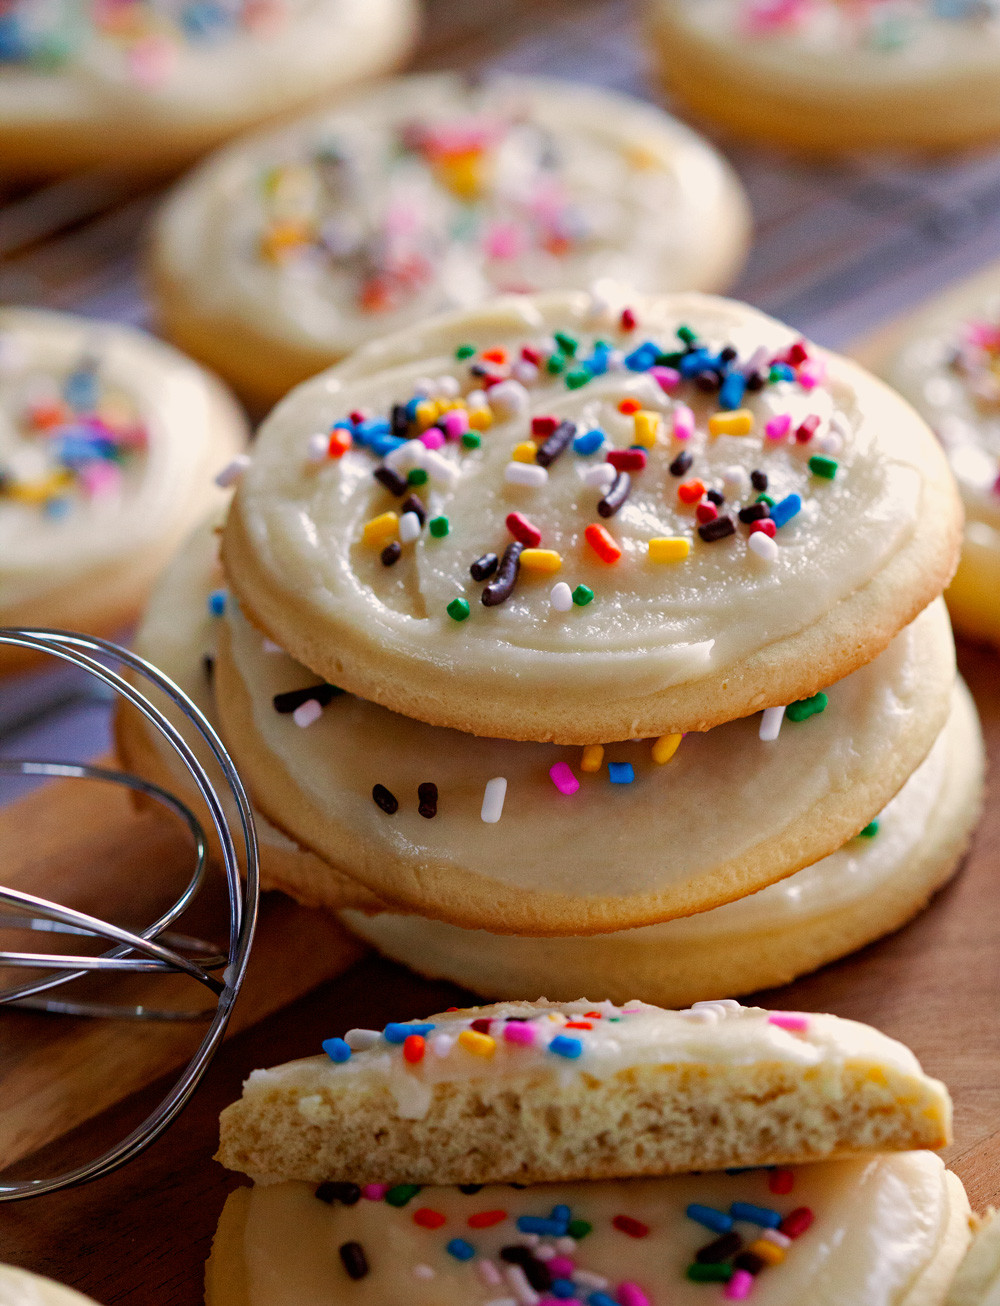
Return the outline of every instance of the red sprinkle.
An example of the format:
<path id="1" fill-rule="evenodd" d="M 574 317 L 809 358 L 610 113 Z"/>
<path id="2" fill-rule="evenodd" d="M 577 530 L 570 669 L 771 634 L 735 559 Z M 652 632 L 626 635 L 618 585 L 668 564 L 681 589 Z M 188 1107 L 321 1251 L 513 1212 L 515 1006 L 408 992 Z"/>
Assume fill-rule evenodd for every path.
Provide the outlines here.
<path id="1" fill-rule="evenodd" d="M 769 1191 L 778 1195 L 786 1195 L 791 1192 L 794 1186 L 795 1176 L 792 1170 L 782 1167 L 770 1172 L 768 1180 Z"/>
<path id="2" fill-rule="evenodd" d="M 578 1029 L 591 1030 L 593 1027 L 592 1023 L 585 1021 L 567 1021 L 564 1028 L 571 1029 Z"/>
<path id="3" fill-rule="evenodd" d="M 647 1236 L 651 1230 L 647 1225 L 626 1215 L 616 1215 L 612 1220 L 613 1227 L 622 1232 L 634 1238 L 641 1238 Z"/>
<path id="4" fill-rule="evenodd" d="M 592 523 L 585 529 L 585 538 L 587 542 L 600 559 L 608 564 L 617 562 L 622 556 L 622 549 L 605 528 L 598 524 Z"/>
<path id="5" fill-rule="evenodd" d="M 618 403 L 618 411 L 625 415 L 631 415 L 641 410 L 641 404 L 636 398 L 624 398 Z"/>
<path id="6" fill-rule="evenodd" d="M 749 529 L 749 534 L 756 532 L 762 532 L 772 538 L 776 536 L 776 527 L 774 522 L 768 518 L 763 519 L 759 519 L 751 523 Z"/>
<path id="7" fill-rule="evenodd" d="M 366 419 L 366 414 L 360 410 L 352 410 L 349 415 L 349 420 L 355 425 L 365 421 Z"/>
<path id="8" fill-rule="evenodd" d="M 471 1029 L 479 1033 L 489 1034 L 490 1026 L 491 1022 L 489 1018 L 477 1018 L 471 1022 Z"/>
<path id="9" fill-rule="evenodd" d="M 417 1225 L 429 1229 L 435 1229 L 439 1228 L 446 1223 L 446 1218 L 444 1214 L 430 1208 L 419 1208 L 413 1215 L 413 1220 Z"/>
<path id="10" fill-rule="evenodd" d="M 513 537 L 528 548 L 536 548 L 542 540 L 542 533 L 536 526 L 520 513 L 511 511 L 506 518 L 506 526 Z"/>
<path id="11" fill-rule="evenodd" d="M 599 1019 L 602 1018 L 602 1013 L 595 1011 L 585 1012 L 585 1016 L 589 1018 Z"/>
<path id="12" fill-rule="evenodd" d="M 785 358 L 788 363 L 793 366 L 797 366 L 803 362 L 808 358 L 808 351 L 803 341 L 798 341 L 788 348 Z"/>
<path id="13" fill-rule="evenodd" d="M 784 1218 L 779 1226 L 779 1231 L 791 1239 L 795 1239 L 808 1230 L 815 1218 L 811 1209 L 807 1207 L 801 1207 L 793 1210 L 789 1215 Z"/>
<path id="14" fill-rule="evenodd" d="M 542 354 L 537 350 L 529 346 L 524 346 L 521 350 L 521 358 L 525 361 L 532 363 L 536 366 L 540 366 L 542 362 Z"/>
<path id="15" fill-rule="evenodd" d="M 411 1064 L 416 1064 L 423 1060 L 425 1052 L 425 1040 L 423 1036 L 415 1034 L 406 1037 L 403 1046 L 404 1059 Z"/>
<path id="16" fill-rule="evenodd" d="M 331 433 L 329 440 L 328 453 L 331 458 L 339 458 L 351 448 L 353 441 L 351 433 L 339 427 Z"/>
<path id="17" fill-rule="evenodd" d="M 492 1210 L 478 1213 L 473 1215 L 468 1218 L 468 1226 L 475 1229 L 486 1228 L 491 1227 L 501 1222 L 507 1218 L 507 1212 L 502 1210 Z"/>
<path id="18" fill-rule="evenodd" d="M 501 365 L 507 364 L 507 353 L 505 349 L 501 347 L 494 347 L 483 352 L 481 357 L 487 361 Z"/>
<path id="19" fill-rule="evenodd" d="M 698 503 L 705 493 L 706 486 L 699 480 L 694 480 L 681 483 L 678 487 L 678 496 L 681 501 L 687 504 L 694 504 Z"/>
<path id="20" fill-rule="evenodd" d="M 718 518 L 718 510 L 716 506 L 708 500 L 697 505 L 696 514 L 697 519 L 700 523 L 705 524 Z"/>
<path id="21" fill-rule="evenodd" d="M 647 455 L 643 449 L 613 449 L 607 454 L 606 461 L 618 471 L 642 471 L 647 465 Z"/>
<path id="22" fill-rule="evenodd" d="M 635 313 L 631 308 L 627 307 L 622 310 L 620 321 L 621 327 L 623 331 L 633 331 L 637 325 L 637 318 Z"/>
<path id="23" fill-rule="evenodd" d="M 546 438 L 553 433 L 558 425 L 558 419 L 553 416 L 537 416 L 532 419 L 532 436 L 538 438 Z"/>
<path id="24" fill-rule="evenodd" d="M 808 443 L 814 436 L 820 422 L 820 418 L 816 415 L 808 415 L 796 429 L 795 438 L 798 443 L 803 444 Z"/>

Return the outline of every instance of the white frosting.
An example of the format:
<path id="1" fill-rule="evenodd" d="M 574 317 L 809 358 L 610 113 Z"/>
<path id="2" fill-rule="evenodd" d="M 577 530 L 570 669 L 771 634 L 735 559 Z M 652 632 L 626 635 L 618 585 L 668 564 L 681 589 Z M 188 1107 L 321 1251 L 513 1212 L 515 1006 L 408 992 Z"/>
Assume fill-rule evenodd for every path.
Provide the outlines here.
<path id="1" fill-rule="evenodd" d="M 609 92 L 550 80 L 495 76 L 472 88 L 456 73 L 398 79 L 306 121 L 234 147 L 203 167 L 177 190 L 160 220 L 158 260 L 197 313 L 209 320 L 239 319 L 263 335 L 333 360 L 374 335 L 419 321 L 442 308 L 467 305 L 505 291 L 581 286 L 601 276 L 664 290 L 714 287 L 727 276 L 747 222 L 735 180 L 719 157 L 689 130 L 657 109 Z"/>
<path id="2" fill-rule="evenodd" d="M 238 447 L 243 435 L 242 421 L 215 381 L 176 351 L 134 330 L 36 310 L 0 309 L 0 468 L 8 477 L 0 494 L 0 609 L 24 605 L 55 588 L 80 582 L 116 564 L 126 565 L 154 548 L 166 550 L 221 496 L 211 477 Z M 101 436 L 101 429 L 76 426 L 77 417 L 61 399 L 68 379 L 89 362 L 93 364 L 98 415 L 103 412 L 117 432 L 125 434 L 120 461 L 90 460 L 98 478 L 93 488 L 86 488 L 84 474 L 58 479 L 62 467 L 56 452 L 62 441 Z M 61 410 L 58 429 L 32 424 L 32 410 Z M 133 446 L 128 440 L 131 431 L 139 433 Z"/>
<path id="3" fill-rule="evenodd" d="M 50 1279 L 35 1275 L 13 1266 L 0 1265 L 0 1306 L 95 1306 L 91 1298 L 85 1297 L 69 1288 Z"/>
<path id="4" fill-rule="evenodd" d="M 651 1302 L 656 1306 L 699 1306 L 722 1298 L 721 1286 L 688 1281 L 684 1270 L 715 1236 L 685 1215 L 689 1203 L 727 1210 L 734 1200 L 786 1213 L 808 1206 L 816 1216 L 813 1225 L 787 1246 L 782 1263 L 764 1268 L 753 1282 L 752 1301 L 771 1306 L 938 1306 L 941 1285 L 927 1283 L 938 1264 L 946 1277 L 967 1242 L 967 1200 L 958 1180 L 929 1151 L 797 1167 L 789 1194 L 774 1196 L 765 1171 L 537 1186 L 520 1192 L 505 1186 L 485 1188 L 470 1196 L 449 1188 L 425 1188 L 403 1208 L 364 1199 L 350 1207 L 316 1200 L 310 1185 L 291 1183 L 256 1188 L 248 1195 L 245 1220 L 214 1249 L 231 1266 L 245 1267 L 247 1297 L 229 1296 L 230 1276 L 211 1277 L 210 1306 L 333 1306 L 348 1299 L 363 1306 L 485 1306 L 503 1301 L 536 1302 L 499 1254 L 504 1247 L 523 1246 L 569 1275 L 581 1302 L 600 1289 L 617 1301 Z M 547 1216 L 555 1205 L 568 1205 L 572 1216 L 594 1225 L 580 1242 L 518 1233 L 515 1220 L 522 1215 Z M 357 1281 L 348 1278 L 338 1250 L 350 1241 L 363 1248 L 369 1272 Z M 469 1229 L 469 1217 L 490 1210 L 506 1212 L 506 1218 L 486 1229 Z M 623 1213 L 649 1228 L 646 1236 L 630 1237 L 611 1222 Z M 435 1211 L 446 1218 L 436 1230 L 422 1227 L 413 1220 L 416 1209 Z M 447 1252 L 447 1243 L 457 1238 L 470 1245 L 473 1257 L 462 1262 Z M 742 1221 L 735 1226 L 748 1243 L 761 1235 L 760 1227 Z M 642 1297 L 630 1297 L 622 1283 L 633 1284 Z"/>

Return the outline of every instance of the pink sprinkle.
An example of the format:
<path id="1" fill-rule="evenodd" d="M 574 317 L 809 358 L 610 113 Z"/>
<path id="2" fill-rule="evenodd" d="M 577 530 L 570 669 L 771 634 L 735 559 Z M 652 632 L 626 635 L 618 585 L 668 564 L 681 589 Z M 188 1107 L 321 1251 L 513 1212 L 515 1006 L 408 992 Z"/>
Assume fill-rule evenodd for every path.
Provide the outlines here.
<path id="1" fill-rule="evenodd" d="M 523 1046 L 532 1046 L 535 1041 L 535 1031 L 531 1023 L 519 1021 L 507 1022 L 504 1028 L 503 1034 L 505 1042 Z"/>
<path id="2" fill-rule="evenodd" d="M 549 770 L 549 775 L 558 791 L 565 795 L 572 795 L 580 788 L 579 782 L 569 766 L 566 762 L 557 762 Z"/>
<path id="3" fill-rule="evenodd" d="M 477 1265 L 478 1271 L 483 1281 L 486 1285 L 491 1287 L 499 1285 L 502 1281 L 502 1277 L 498 1268 L 491 1260 L 484 1258 L 479 1258 Z"/>
<path id="4" fill-rule="evenodd" d="M 484 243 L 488 257 L 501 260 L 514 258 L 523 252 L 526 244 L 524 231 L 512 223 L 496 223 L 487 232 Z"/>
<path id="5" fill-rule="evenodd" d="M 442 423 L 447 438 L 451 440 L 457 440 L 469 430 L 468 416 L 466 410 L 451 410 L 444 415 Z"/>
<path id="6" fill-rule="evenodd" d="M 640 1287 L 633 1282 L 624 1282 L 619 1285 L 617 1295 L 621 1306 L 651 1306 L 650 1299 Z"/>
<path id="7" fill-rule="evenodd" d="M 724 1297 L 731 1300 L 744 1300 L 749 1297 L 753 1286 L 753 1276 L 746 1270 L 739 1269 L 735 1270 L 726 1287 Z"/>
<path id="8" fill-rule="evenodd" d="M 376 1201 L 382 1201 L 389 1189 L 389 1184 L 383 1184 L 375 1183 L 366 1185 L 362 1189 L 362 1194 L 367 1200 Z"/>
<path id="9" fill-rule="evenodd" d="M 993 492 L 998 495 L 1000 495 L 1000 476 L 999 474 L 993 486 Z"/>
<path id="10" fill-rule="evenodd" d="M 808 1030 L 810 1018 L 807 1014 L 781 1011 L 774 1011 L 769 1014 L 768 1023 L 789 1031 L 798 1032 L 804 1032 Z"/>
<path id="11" fill-rule="evenodd" d="M 674 368 L 663 366 L 655 366 L 649 369 L 649 373 L 666 393 L 672 390 L 680 383 L 681 377 L 679 372 Z"/>
<path id="12" fill-rule="evenodd" d="M 791 418 L 790 414 L 785 413 L 776 415 L 767 422 L 765 428 L 766 437 L 773 440 L 779 440 L 784 438 L 789 432 L 791 425 Z"/>
<path id="13" fill-rule="evenodd" d="M 445 442 L 445 435 L 438 427 L 431 427 L 419 436 L 420 441 L 430 450 L 438 450 Z"/>
<path id="14" fill-rule="evenodd" d="M 568 1257 L 558 1255 L 551 1258 L 547 1263 L 547 1267 L 552 1275 L 563 1278 L 571 1278 L 575 1270 L 575 1264 L 573 1260 Z"/>
<path id="15" fill-rule="evenodd" d="M 680 403 L 674 408 L 672 422 L 672 433 L 674 438 L 680 440 L 687 440 L 693 435 L 695 427 L 695 420 L 693 411 L 685 404 Z"/>
<path id="16" fill-rule="evenodd" d="M 825 378 L 826 369 L 821 359 L 812 358 L 803 363 L 797 371 L 796 378 L 803 389 L 811 390 L 822 383 Z"/>
<path id="17" fill-rule="evenodd" d="M 92 497 L 97 497 L 117 491 L 121 487 L 122 477 L 120 469 L 116 464 L 103 462 L 92 462 L 85 465 L 80 469 L 79 478 L 85 493 Z"/>

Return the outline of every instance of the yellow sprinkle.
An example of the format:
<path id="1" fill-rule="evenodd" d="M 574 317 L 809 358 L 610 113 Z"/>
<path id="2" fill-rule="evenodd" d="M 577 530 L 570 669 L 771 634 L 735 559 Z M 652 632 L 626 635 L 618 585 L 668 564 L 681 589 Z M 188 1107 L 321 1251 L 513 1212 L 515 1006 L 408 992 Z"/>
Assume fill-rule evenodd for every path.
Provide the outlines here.
<path id="1" fill-rule="evenodd" d="M 290 252 L 309 242 L 312 237 L 312 232 L 308 225 L 302 222 L 292 220 L 274 223 L 263 235 L 261 241 L 261 254 L 272 262 L 279 262 Z"/>
<path id="2" fill-rule="evenodd" d="M 584 746 L 578 768 L 585 773 L 594 773 L 599 772 L 603 764 L 604 752 L 604 745 L 596 744 Z"/>
<path id="3" fill-rule="evenodd" d="M 774 1243 L 764 1239 L 758 1239 L 748 1246 L 747 1251 L 757 1256 L 762 1260 L 771 1265 L 779 1264 L 784 1260 L 786 1255 L 785 1251 Z"/>
<path id="4" fill-rule="evenodd" d="M 43 503 L 70 485 L 73 477 L 67 470 L 53 472 L 41 479 L 28 482 L 15 482 L 5 489 L 5 494 L 19 502 L 31 505 L 37 505 Z"/>
<path id="5" fill-rule="evenodd" d="M 482 431 L 488 429 L 493 423 L 493 416 L 491 411 L 487 408 L 483 408 L 470 409 L 468 421 L 471 428 Z"/>
<path id="6" fill-rule="evenodd" d="M 493 1057 L 496 1047 L 496 1041 L 490 1036 L 471 1029 L 466 1029 L 460 1033 L 457 1040 L 460 1045 L 472 1054 L 485 1058 Z"/>
<path id="7" fill-rule="evenodd" d="M 740 409 L 729 412 L 718 412 L 709 417 L 709 431 L 712 436 L 729 435 L 741 436 L 749 434 L 753 427 L 753 415 L 749 409 Z"/>
<path id="8" fill-rule="evenodd" d="M 399 521 L 397 513 L 389 510 L 366 522 L 363 531 L 363 540 L 364 544 L 380 545 L 397 534 Z"/>
<path id="9" fill-rule="evenodd" d="M 634 442 L 646 448 L 652 448 L 656 444 L 660 425 L 660 417 L 658 413 L 646 410 L 640 410 L 634 413 Z"/>
<path id="10" fill-rule="evenodd" d="M 426 430 L 435 423 L 440 414 L 440 405 L 432 399 L 424 399 L 417 404 L 415 410 L 415 417 L 419 431 Z"/>
<path id="11" fill-rule="evenodd" d="M 536 459 L 536 452 L 537 448 L 535 444 L 531 442 L 521 442 L 513 449 L 512 458 L 515 461 L 525 463 L 535 463 Z"/>
<path id="12" fill-rule="evenodd" d="M 690 551 L 690 541 L 683 537 L 659 537 L 648 540 L 648 554 L 650 561 L 659 563 L 680 561 L 688 557 Z"/>
<path id="13" fill-rule="evenodd" d="M 520 555 L 520 564 L 522 568 L 531 571 L 546 574 L 550 574 L 560 571 L 562 560 L 560 553 L 554 550 L 535 548 L 525 548 Z"/>
<path id="14" fill-rule="evenodd" d="M 626 147 L 624 153 L 626 161 L 632 168 L 643 171 L 655 169 L 663 170 L 664 166 L 662 155 L 651 148 L 640 144 L 636 144 Z"/>
<path id="15" fill-rule="evenodd" d="M 684 736 L 680 733 L 662 735 L 654 741 L 652 748 L 652 760 L 659 765 L 667 763 L 675 754 Z"/>

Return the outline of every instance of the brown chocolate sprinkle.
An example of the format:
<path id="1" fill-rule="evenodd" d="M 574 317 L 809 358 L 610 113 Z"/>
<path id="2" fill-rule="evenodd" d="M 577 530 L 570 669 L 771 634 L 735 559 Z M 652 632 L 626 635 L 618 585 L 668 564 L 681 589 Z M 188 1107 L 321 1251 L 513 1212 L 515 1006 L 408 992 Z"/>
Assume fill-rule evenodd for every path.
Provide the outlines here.
<path id="1" fill-rule="evenodd" d="M 393 815 L 398 811 L 399 805 L 398 800 L 393 793 L 381 784 L 377 783 L 373 787 L 372 793 L 373 799 L 377 806 L 388 815 Z"/>
<path id="2" fill-rule="evenodd" d="M 418 813 L 429 820 L 437 815 L 438 795 L 438 788 L 434 782 L 423 782 L 418 787 Z"/>
<path id="3" fill-rule="evenodd" d="M 369 1272 L 369 1266 L 365 1252 L 361 1244 L 354 1242 L 347 1242 L 338 1247 L 340 1258 L 349 1277 L 353 1280 L 359 1280 L 367 1276 Z"/>

